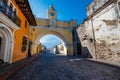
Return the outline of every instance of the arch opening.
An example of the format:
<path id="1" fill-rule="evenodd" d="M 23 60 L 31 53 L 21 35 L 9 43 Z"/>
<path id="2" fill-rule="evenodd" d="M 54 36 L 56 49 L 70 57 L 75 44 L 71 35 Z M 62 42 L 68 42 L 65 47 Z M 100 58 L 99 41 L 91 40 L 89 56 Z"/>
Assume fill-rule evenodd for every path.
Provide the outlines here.
<path id="1" fill-rule="evenodd" d="M 7 62 L 11 63 L 12 61 L 12 57 L 13 43 L 13 38 L 12 33 L 9 29 L 8 27 L 3 24 L 0 24 L 0 60 L 4 61 L 2 62 Z"/>
<path id="2" fill-rule="evenodd" d="M 67 51 L 64 41 L 55 35 L 51 34 L 48 34 L 46 35 L 40 38 L 42 39 L 39 40 L 43 47 L 43 51 L 47 53 L 52 53 L 56 54 L 67 55 Z"/>
<path id="3" fill-rule="evenodd" d="M 40 38 L 41 40 L 44 36 L 51 35 L 57 37 L 61 42 L 62 43 L 58 45 L 57 43 L 58 47 L 59 46 L 59 49 L 61 48 L 62 51 L 63 48 L 64 51 L 63 52 L 61 51 L 63 53 L 63 55 L 67 55 L 68 53 L 68 46 L 67 45 L 68 43 L 66 39 L 63 35 L 58 32 L 54 31 L 47 31 L 49 32 L 44 32 L 39 34 L 36 38 L 34 44 L 35 47 L 35 44 L 37 49 L 37 44 L 41 43 L 40 42 Z M 62 47 L 60 47 L 60 46 L 64 46 Z M 53 48 L 55 47 L 54 45 Z"/>

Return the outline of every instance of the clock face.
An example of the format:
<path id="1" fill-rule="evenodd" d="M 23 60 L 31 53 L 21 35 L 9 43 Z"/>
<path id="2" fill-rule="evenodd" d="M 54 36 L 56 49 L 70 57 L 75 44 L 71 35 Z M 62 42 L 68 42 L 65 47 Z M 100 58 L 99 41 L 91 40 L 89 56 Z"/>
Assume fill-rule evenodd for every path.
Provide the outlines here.
<path id="1" fill-rule="evenodd" d="M 54 13 L 52 12 L 49 14 L 52 16 L 54 16 Z"/>

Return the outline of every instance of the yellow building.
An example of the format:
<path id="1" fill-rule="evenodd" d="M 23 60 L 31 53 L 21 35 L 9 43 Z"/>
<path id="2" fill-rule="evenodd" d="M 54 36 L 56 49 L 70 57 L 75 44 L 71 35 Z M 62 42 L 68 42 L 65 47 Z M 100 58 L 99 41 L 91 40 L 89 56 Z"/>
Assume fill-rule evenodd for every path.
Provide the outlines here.
<path id="1" fill-rule="evenodd" d="M 29 0 L 0 0 L 0 59 L 4 61 L 4 62 L 8 62 L 11 63 L 27 57 L 28 55 L 28 50 L 30 35 L 29 28 L 30 30 L 30 25 L 35 26 L 36 24 L 35 20 L 30 7 L 28 1 Z"/>
<path id="2" fill-rule="evenodd" d="M 35 53 L 37 48 L 37 43 L 38 45 L 39 41 L 41 38 L 42 37 L 49 34 L 55 35 L 59 37 L 63 42 L 66 48 L 66 51 L 68 55 L 73 55 L 73 34 L 72 32 L 73 28 L 77 27 L 77 21 L 75 20 L 65 21 L 57 20 L 57 12 L 54 7 L 52 4 L 48 10 L 47 15 L 48 16 L 47 19 L 36 18 L 36 20 L 37 26 L 31 26 L 31 34 L 34 35 L 32 42 L 33 42 L 32 50 L 33 48 L 32 52 L 33 50 L 32 54 L 33 54 Z"/>
<path id="3" fill-rule="evenodd" d="M 33 55 L 37 53 L 40 53 L 42 49 L 42 46 L 40 42 L 39 41 L 36 45 L 34 42 L 37 34 L 37 32 L 36 28 L 33 27 L 33 29 L 31 26 L 30 31 L 31 36 L 30 34 L 31 39 L 30 40 L 31 44 L 30 47 L 31 47 L 29 51 L 30 51 L 31 55 Z"/>

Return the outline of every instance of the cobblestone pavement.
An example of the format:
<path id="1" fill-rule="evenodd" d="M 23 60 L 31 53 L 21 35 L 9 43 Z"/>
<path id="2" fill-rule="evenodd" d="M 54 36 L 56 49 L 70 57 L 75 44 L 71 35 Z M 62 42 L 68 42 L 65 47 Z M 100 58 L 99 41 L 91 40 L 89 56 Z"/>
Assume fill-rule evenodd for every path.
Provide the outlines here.
<path id="1" fill-rule="evenodd" d="M 18 72 L 12 76 L 7 79 L 8 80 L 120 80 L 120 69 L 118 68 L 113 67 L 97 63 L 89 61 L 82 59 L 77 59 L 74 57 L 68 57 L 55 55 L 51 53 L 46 53 L 48 54 L 44 54 L 38 57 L 32 62 L 30 63 Z"/>

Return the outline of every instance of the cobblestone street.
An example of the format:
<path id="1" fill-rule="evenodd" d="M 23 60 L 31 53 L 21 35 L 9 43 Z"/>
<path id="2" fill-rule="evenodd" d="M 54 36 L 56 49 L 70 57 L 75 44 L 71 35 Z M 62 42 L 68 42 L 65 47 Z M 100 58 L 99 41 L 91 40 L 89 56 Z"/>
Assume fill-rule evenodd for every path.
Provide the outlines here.
<path id="1" fill-rule="evenodd" d="M 80 59 L 73 57 L 69 57 L 58 55 L 57 55 L 50 53 L 46 53 L 48 54 L 43 54 L 39 56 L 33 61 L 26 66 L 18 72 L 12 76 L 7 79 L 8 80 L 120 80 L 120 69 L 113 67 L 105 65 L 98 63 L 93 62 L 86 60 Z"/>

